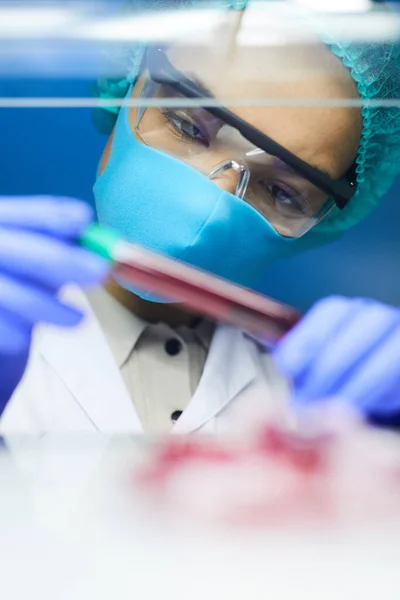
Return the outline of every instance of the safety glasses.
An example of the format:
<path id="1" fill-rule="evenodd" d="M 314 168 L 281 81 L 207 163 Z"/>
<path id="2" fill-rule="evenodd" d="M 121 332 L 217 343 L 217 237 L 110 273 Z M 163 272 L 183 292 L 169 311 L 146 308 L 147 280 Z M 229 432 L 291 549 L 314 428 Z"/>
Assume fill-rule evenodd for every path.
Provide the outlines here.
<path id="1" fill-rule="evenodd" d="M 188 163 L 224 188 L 250 204 L 267 219 L 277 232 L 284 236 L 299 238 L 324 218 L 336 206 L 342 210 L 353 197 L 356 188 L 350 172 L 346 179 L 335 180 L 302 160 L 273 140 L 223 106 L 208 106 L 182 107 L 182 98 L 198 100 L 213 99 L 209 92 L 203 88 L 200 82 L 194 81 L 173 66 L 163 49 L 150 48 L 147 52 L 144 72 L 139 85 L 140 96 L 147 99 L 160 100 L 160 108 L 155 101 L 149 106 L 138 109 L 135 132 L 143 142 Z M 162 107 L 162 99 L 170 99 L 167 109 Z M 177 101 L 177 107 L 172 106 L 174 97 Z"/>

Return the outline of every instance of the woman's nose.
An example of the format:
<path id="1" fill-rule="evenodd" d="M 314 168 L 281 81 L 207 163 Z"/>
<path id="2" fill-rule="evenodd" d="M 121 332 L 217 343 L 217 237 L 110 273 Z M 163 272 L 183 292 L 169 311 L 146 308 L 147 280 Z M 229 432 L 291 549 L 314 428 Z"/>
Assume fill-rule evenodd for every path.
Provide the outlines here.
<path id="1" fill-rule="evenodd" d="M 221 172 L 212 177 L 211 176 L 212 181 L 222 189 L 235 195 L 239 182 L 239 175 L 233 170 Z"/>

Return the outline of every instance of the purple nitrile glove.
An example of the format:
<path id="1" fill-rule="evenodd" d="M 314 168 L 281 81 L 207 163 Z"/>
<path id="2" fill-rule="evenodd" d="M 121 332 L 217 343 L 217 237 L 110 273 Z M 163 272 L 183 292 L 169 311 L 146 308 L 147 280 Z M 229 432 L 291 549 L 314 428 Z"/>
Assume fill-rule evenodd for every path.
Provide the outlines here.
<path id="1" fill-rule="evenodd" d="M 400 310 L 369 299 L 349 299 L 341 297 L 330 297 L 317 303 L 298 325 L 284 338 L 274 351 L 275 360 L 282 371 L 291 381 L 293 386 L 293 401 L 296 406 L 307 407 L 316 403 L 336 399 L 349 404 L 367 418 L 378 425 L 400 426 Z"/>
<path id="2" fill-rule="evenodd" d="M 107 262 L 72 243 L 92 220 L 92 212 L 89 206 L 79 200 L 51 197 L 0 197 L 0 415 L 24 373 L 28 358 L 33 327 L 39 323 L 48 323 L 69 328 L 78 324 L 83 316 L 75 309 L 62 303 L 57 297 L 60 287 L 72 282 L 84 286 L 95 284 L 103 280 L 108 270 Z"/>

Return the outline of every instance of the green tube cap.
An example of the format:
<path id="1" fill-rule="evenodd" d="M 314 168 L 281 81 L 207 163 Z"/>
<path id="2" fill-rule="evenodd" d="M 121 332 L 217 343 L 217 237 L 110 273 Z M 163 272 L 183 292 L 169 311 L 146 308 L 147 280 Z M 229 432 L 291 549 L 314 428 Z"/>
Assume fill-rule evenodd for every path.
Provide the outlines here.
<path id="1" fill-rule="evenodd" d="M 121 242 L 121 238 L 113 231 L 96 224 L 92 224 L 86 229 L 81 237 L 80 242 L 82 246 L 109 260 L 114 260 L 115 252 L 117 245 Z"/>

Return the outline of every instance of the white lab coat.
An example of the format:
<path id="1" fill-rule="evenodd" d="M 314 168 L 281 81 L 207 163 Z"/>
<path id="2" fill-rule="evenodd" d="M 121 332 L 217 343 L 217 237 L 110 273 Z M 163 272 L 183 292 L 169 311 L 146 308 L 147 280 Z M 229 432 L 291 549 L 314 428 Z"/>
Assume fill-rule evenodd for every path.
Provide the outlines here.
<path id="1" fill-rule="evenodd" d="M 98 541 L 96 527 L 96 541 L 91 540 L 88 550 L 79 537 L 78 548 L 61 557 L 54 549 L 68 547 L 69 532 L 84 527 L 77 516 L 85 513 L 93 484 L 99 477 L 107 497 L 117 485 L 117 495 L 123 492 L 119 487 L 120 475 L 110 474 L 105 467 L 109 453 L 113 456 L 113 434 L 142 434 L 142 428 L 130 397 L 99 324 L 84 294 L 78 289 L 68 289 L 68 300 L 81 308 L 87 316 L 82 325 L 73 330 L 44 327 L 37 331 L 27 371 L 1 419 L 0 428 L 5 440 L 16 483 L 16 490 L 12 501 L 17 507 L 10 514 L 11 523 L 20 523 L 19 531 L 28 531 L 20 539 L 22 551 L 28 556 L 25 563 L 19 558 L 18 569 L 6 568 L 10 589 L 20 591 L 14 597 L 23 597 L 22 589 L 31 589 L 33 578 L 24 576 L 33 573 L 43 589 L 42 598 L 89 597 L 80 587 L 82 577 L 84 590 L 86 573 L 93 573 Z M 280 412 L 281 406 L 277 398 L 270 392 L 276 377 L 270 356 L 254 342 L 232 327 L 220 326 L 215 333 L 199 386 L 186 410 L 173 428 L 173 433 L 202 432 L 250 432 L 255 420 Z M 106 500 L 107 508 L 105 515 L 101 512 L 97 523 L 106 533 L 109 546 L 109 507 Z M 39 539 L 50 552 L 32 557 L 30 548 L 38 546 Z M 74 589 L 70 594 L 58 587 L 61 579 Z M 26 503 L 22 517 L 16 512 L 21 501 Z M 33 547 L 29 537 L 31 530 L 37 531 Z M 126 458 L 121 463 L 130 472 L 130 459 Z M 57 540 L 57 544 L 49 544 L 46 539 Z M 71 556 L 79 558 L 70 566 Z M 73 435 L 58 435 L 69 432 Z"/>
<path id="2" fill-rule="evenodd" d="M 49 327 L 40 328 L 36 333 L 27 372 L 9 404 L 0 422 L 1 434 L 21 433 L 98 432 L 109 434 L 142 433 L 143 429 L 100 326 L 84 294 L 80 289 L 74 287 L 66 289 L 64 297 L 87 314 L 83 324 L 72 330 Z M 229 326 L 219 326 L 214 336 L 199 386 L 184 413 L 173 428 L 172 433 L 211 432 L 241 432 L 258 421 L 286 410 L 271 385 L 278 380 L 271 358 L 265 350 L 238 330 Z"/>

